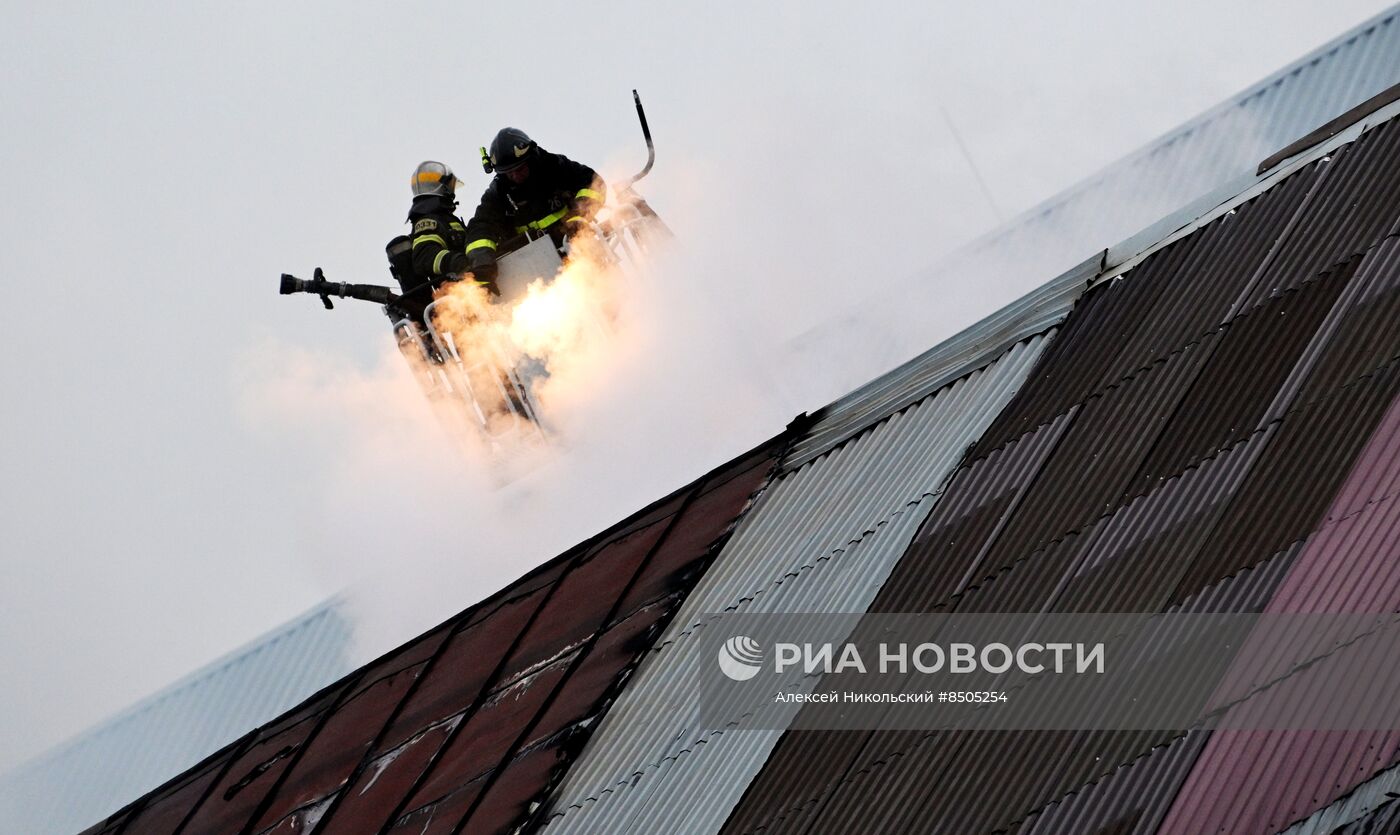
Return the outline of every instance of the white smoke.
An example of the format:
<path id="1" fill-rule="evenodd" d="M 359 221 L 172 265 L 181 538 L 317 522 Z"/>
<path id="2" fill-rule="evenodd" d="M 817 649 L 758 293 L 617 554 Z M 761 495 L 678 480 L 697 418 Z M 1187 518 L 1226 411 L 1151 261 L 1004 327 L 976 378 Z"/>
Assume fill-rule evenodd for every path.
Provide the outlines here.
<path id="1" fill-rule="evenodd" d="M 503 328 L 515 343 L 548 360 L 550 378 L 536 389 L 550 434 L 550 444 L 454 442 L 453 412 L 436 416 L 386 332 L 364 334 L 386 345 L 379 364 L 363 372 L 333 353 L 285 344 L 267 344 L 249 362 L 245 415 L 256 424 L 277 428 L 291 456 L 318 460 L 306 467 L 307 559 L 330 580 L 349 584 L 360 627 L 360 658 L 387 649 L 513 581 L 526 571 L 782 429 L 797 409 L 768 386 L 770 345 L 742 330 L 744 320 L 706 289 L 720 284 L 710 265 L 693 260 L 694 250 L 676 245 L 610 286 L 595 271 L 567 268 L 552 287 L 538 289 L 514 311 L 482 310 L 474 299 L 454 332 L 459 349 Z M 582 292 L 606 327 L 559 331 L 529 325 L 529 317 L 559 318 L 550 305 L 578 306 Z"/>

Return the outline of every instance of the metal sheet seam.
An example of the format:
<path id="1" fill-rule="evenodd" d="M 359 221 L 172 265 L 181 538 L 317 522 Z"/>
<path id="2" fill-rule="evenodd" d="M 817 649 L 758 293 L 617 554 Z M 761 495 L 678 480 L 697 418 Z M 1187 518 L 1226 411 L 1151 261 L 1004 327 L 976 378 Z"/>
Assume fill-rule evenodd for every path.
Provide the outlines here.
<path id="1" fill-rule="evenodd" d="M 640 769 L 654 769 L 698 750 L 709 741 L 722 736 L 729 728 L 710 729 L 701 737 L 695 738 L 676 749 L 671 749 L 654 762 L 644 763 L 635 768 Z M 916 516 L 932 507 L 933 503 L 929 499 L 936 499 L 938 495 L 929 493 L 909 504 L 878 524 L 872 534 L 893 528 L 892 523 L 907 512 L 911 511 Z M 609 784 L 579 798 L 568 809 L 577 809 L 581 803 L 600 800 L 601 796 L 610 793 L 613 789 Z M 814 562 L 823 562 L 859 544 L 864 539 L 853 542 Z M 739 720 L 731 721 L 731 727 L 736 727 Z"/>
<path id="2" fill-rule="evenodd" d="M 910 745 L 895 751 L 887 752 L 878 760 L 873 761 L 865 765 L 857 775 L 849 775 L 828 788 L 822 795 L 829 794 L 831 790 L 839 786 L 848 784 L 854 781 L 854 777 L 869 771 L 876 767 L 885 765 L 890 761 L 902 758 L 909 754 L 929 740 L 938 736 L 938 732 L 930 732 L 930 733 L 919 737 Z M 1285 675 L 1275 680 L 1262 685 L 1228 705 L 1223 705 L 1216 713 L 1220 712 L 1245 701 L 1263 691 L 1275 685 L 1289 676 Z M 1314 537 L 1320 533 L 1331 528 L 1342 521 L 1340 518 L 1336 520 L 1326 520 L 1311 531 L 1305 536 L 1294 542 L 1289 544 L 1280 550 L 1284 551 L 1301 541 L 1305 541 Z M 1373 375 L 1388 366 L 1395 364 L 1396 360 L 1400 360 L 1400 357 L 1396 357 L 1371 372 L 1356 379 L 1346 385 L 1354 384 Z M 1225 448 L 1225 450 L 1231 449 L 1237 446 L 1248 443 L 1258 435 L 1266 431 L 1266 428 L 1260 428 L 1253 433 L 1247 438 L 1230 445 Z M 1306 666 L 1316 661 L 1329 656 L 1343 647 L 1337 647 L 1300 666 Z M 1201 729 L 1204 725 L 1207 717 L 1203 717 L 1202 722 L 1187 730 L 1196 730 Z M 1315 403 L 1321 400 L 1330 398 L 1320 396 L 1314 399 L 1309 403 Z M 1203 461 L 1214 457 L 1224 450 L 1221 450 L 1202 460 Z M 1100 518 L 1103 519 L 1113 515 L 1122 507 Z M 960 592 L 954 595 L 949 599 L 956 599 L 964 592 Z M 1263 562 L 1273 558 L 1278 552 L 1260 561 Z M 1282 417 L 1270 422 L 1273 423 L 1281 422 Z M 1351 513 L 1345 518 L 1352 518 L 1357 514 Z M 1022 562 L 1030 556 L 1017 560 L 1017 563 Z M 1295 409 L 1290 411 L 1290 413 L 1304 407 L 1300 406 Z M 1242 569 L 1233 573 L 1237 574 L 1246 569 Z M 1202 462 L 1197 462 L 1191 466 L 1197 466 Z M 1334 390 L 1333 394 L 1340 390 L 1340 386 L 1338 390 Z M 1097 524 L 1097 520 L 1090 524 Z M 969 590 L 977 588 L 972 586 Z M 1036 551 L 1039 553 L 1040 549 Z"/>
<path id="3" fill-rule="evenodd" d="M 1133 768 L 1141 761 L 1164 749 L 1171 748 L 1189 737 L 1191 731 L 1183 731 L 1177 736 L 1166 742 L 1155 745 L 1127 761 L 1118 764 L 1110 771 L 1102 774 L 1070 790 L 1039 807 L 1029 810 L 1020 817 L 1008 823 L 1005 831 L 1014 831 L 1017 826 L 1023 824 L 1029 819 L 1090 789 L 1126 770 Z"/>
<path id="4" fill-rule="evenodd" d="M 703 484 L 689 491 L 666 524 L 663 531 L 636 566 L 597 627 L 585 637 L 562 676 L 552 687 L 532 718 L 526 722 L 506 751 L 500 755 L 474 800 L 470 803 L 453 831 L 460 832 L 468 825 L 494 785 L 522 750 L 530 735 L 547 714 L 567 684 L 570 677 L 584 662 L 621 609 L 624 602 L 677 527 L 703 489 Z M 588 715 L 595 715 L 597 711 L 590 708 Z"/>
<path id="5" fill-rule="evenodd" d="M 915 499 L 910 500 L 873 524 L 866 526 L 859 535 L 808 562 L 796 567 L 795 572 L 807 572 L 860 544 L 867 538 L 875 534 L 905 512 L 916 509 L 925 501 L 940 498 L 946 490 L 948 483 L 955 469 L 947 474 L 939 488 L 933 491 L 923 493 Z M 696 629 L 723 617 L 723 613 L 713 613 L 705 620 L 689 625 L 668 639 L 656 643 L 649 651 L 659 653 L 667 647 L 695 633 Z M 767 592 L 782 586 L 793 574 L 789 572 L 771 581 L 768 586 L 744 595 L 735 602 L 750 601 Z"/>
<path id="6" fill-rule="evenodd" d="M 567 561 L 567 566 L 556 581 L 548 586 L 541 599 L 531 611 L 525 623 L 502 654 L 484 681 L 479 691 L 465 710 L 464 715 L 473 715 L 486 703 L 495 688 L 501 684 L 501 677 L 513 656 L 541 613 L 547 608 L 557 590 L 564 585 L 565 578 L 577 567 L 586 552 L 580 549 Z M 410 810 L 405 807 L 428 782 L 445 756 L 470 722 L 464 720 L 453 728 L 437 749 L 430 756 L 406 792 L 398 800 L 384 823 L 386 829 L 402 815 Z"/>
<path id="7" fill-rule="evenodd" d="M 1223 704 L 1184 730 L 1169 742 L 1155 746 L 1126 763 L 1115 766 L 1113 770 L 1077 787 L 1049 803 L 1026 812 L 1019 820 L 1011 822 L 1013 826 L 1052 805 L 1093 786 L 1160 748 L 1167 747 L 1178 742 L 1193 732 L 1208 730 L 1212 720 L 1291 677 L 1296 672 L 1305 671 L 1317 663 L 1372 633 L 1365 633 L 1344 644 L 1338 645 L 1315 657 L 1302 662 L 1278 678 L 1257 686 L 1252 690 L 1227 704 Z M 791 806 L 777 811 L 765 820 L 772 820 L 778 816 L 801 811 L 813 802 L 830 795 L 839 788 L 849 785 L 876 769 L 895 763 L 914 753 L 929 741 L 943 737 L 949 729 L 934 730 L 920 735 L 902 748 L 885 752 L 877 759 L 864 763 L 858 771 L 847 774 L 834 783 L 827 786 L 817 796 L 807 798 L 801 806 Z M 1288 551 L 1296 543 L 1292 543 L 1253 565 L 1241 569 L 1229 576 L 1234 576 L 1257 567 Z M 1301 540 L 1310 539 L 1329 526 L 1322 525 Z M 1228 579 L 1223 577 L 1216 585 Z M 1382 625 L 1372 632 L 1386 627 Z"/>
<path id="8" fill-rule="evenodd" d="M 1360 784 L 1328 806 L 1315 812 L 1307 817 L 1294 822 L 1279 835 L 1325 835 L 1361 819 L 1390 802 L 1400 793 L 1400 764 L 1382 771 Z"/>
<path id="9" fill-rule="evenodd" d="M 1396 355 L 1375 368 L 1337 387 L 1291 407 L 1261 424 L 1249 436 L 1212 451 L 1190 462 L 1178 472 L 1163 481 L 1173 479 L 1240 446 L 1253 442 L 1258 436 L 1270 432 L 1289 417 L 1339 395 L 1351 387 L 1363 383 L 1376 375 L 1384 372 L 1400 360 L 1400 355 Z M 1163 485 L 1159 484 L 1146 492 L 1125 498 L 1130 500 L 1076 528 L 1061 533 L 1037 547 L 1031 552 L 1017 559 L 1007 566 L 998 568 L 999 573 L 1027 561 L 1070 536 L 1080 534 L 1114 516 L 1128 506 L 1132 500 L 1141 498 L 1162 489 Z M 967 592 L 978 589 L 977 585 L 971 585 L 949 596 L 943 603 L 958 600 Z M 1331 521 L 1325 521 L 1309 533 L 1309 537 L 1331 526 Z"/>
<path id="10" fill-rule="evenodd" d="M 386 717 L 380 729 L 371 740 L 360 761 L 353 767 L 342 788 L 333 795 L 329 804 L 318 817 L 316 826 L 309 827 L 308 831 L 313 832 L 323 823 L 329 823 L 361 775 L 384 755 L 375 755 L 405 708 L 415 696 L 423 684 L 433 672 L 457 633 L 467 627 L 468 618 L 460 615 L 445 628 L 447 633 L 433 650 L 412 682 Z M 395 750 L 406 748 L 428 732 L 426 728 L 398 745 Z M 454 724 L 448 733 L 453 732 L 460 718 L 453 720 Z M 436 727 L 441 723 L 434 723 L 430 727 Z"/>
<path id="11" fill-rule="evenodd" d="M 1250 316 L 1266 314 L 1273 305 L 1280 304 L 1290 296 L 1308 289 L 1317 282 L 1327 279 L 1328 274 L 1320 274 L 1303 280 L 1295 286 L 1287 288 L 1277 296 L 1272 297 L 1264 303 L 1242 311 L 1232 318 L 1225 320 L 1191 338 L 1179 347 L 1167 352 L 1136 368 L 1117 379 L 1103 385 L 1091 392 L 1080 401 L 1071 404 L 1059 413 L 1047 417 L 1036 426 L 1029 428 L 1016 437 L 1007 439 L 998 445 L 987 450 L 976 460 L 980 460 L 1005 447 L 1012 442 L 1047 425 L 1074 408 L 1129 383 L 1191 349 L 1200 345 L 1210 337 L 1224 333 L 1230 329 L 1235 321 Z M 1366 254 L 1376 249 L 1392 236 L 1388 236 L 1367 247 Z"/>
<path id="12" fill-rule="evenodd" d="M 176 835 L 183 832 L 201 806 L 224 780 L 236 762 L 243 757 L 256 741 L 262 728 L 256 728 L 228 748 L 229 754 L 213 779 L 182 818 L 175 830 Z M 122 826 L 123 832 L 129 822 L 138 816 L 132 815 Z M 148 794 L 148 799 L 155 796 Z"/>
<path id="13" fill-rule="evenodd" d="M 1389 624 L 1380 624 L 1373 629 L 1355 636 L 1317 655 L 1297 663 L 1287 671 L 1268 681 L 1258 685 L 1246 693 L 1200 717 L 1194 725 L 1165 745 L 1172 745 L 1183 739 L 1192 732 L 1208 730 L 1213 719 L 1223 716 L 1231 710 L 1270 690 L 1298 673 L 1304 673 L 1318 663 L 1389 627 Z M 1093 786 L 1123 769 L 1130 767 L 1143 757 L 1164 746 L 1159 745 L 1089 782 L 1079 786 L 1048 804 L 1029 811 L 1020 819 L 1011 823 L 1019 823 L 1050 806 Z M 1308 537 L 1316 535 L 1321 529 Z"/>

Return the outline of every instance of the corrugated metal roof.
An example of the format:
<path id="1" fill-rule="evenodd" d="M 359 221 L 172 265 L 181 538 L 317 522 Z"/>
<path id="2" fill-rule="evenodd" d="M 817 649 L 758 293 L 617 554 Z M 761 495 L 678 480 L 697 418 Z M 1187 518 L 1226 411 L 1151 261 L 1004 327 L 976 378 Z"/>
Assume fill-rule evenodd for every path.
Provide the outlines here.
<path id="1" fill-rule="evenodd" d="M 1358 786 L 1350 793 L 1329 806 L 1290 826 L 1281 835 L 1358 835 L 1365 833 L 1390 833 L 1400 829 L 1400 803 L 1395 802 L 1400 796 L 1400 767 L 1391 767 Z"/>
<path id="2" fill-rule="evenodd" d="M 1335 835 L 1391 835 L 1400 830 L 1400 803 L 1396 799 L 1392 799 L 1384 805 L 1362 818 L 1336 831 Z"/>
<path id="3" fill-rule="evenodd" d="M 1400 752 L 1400 731 L 1249 731 L 1227 730 L 1213 734 L 1162 829 L 1166 832 L 1274 832 L 1320 808 L 1393 763 Z M 1400 565 L 1394 558 L 1400 538 L 1400 504 L 1396 488 L 1400 481 L 1400 401 L 1393 398 L 1387 413 L 1357 458 L 1346 483 L 1337 492 L 1323 526 L 1313 534 L 1266 610 L 1277 612 L 1400 612 Z M 1322 679 L 1309 695 L 1325 699 L 1331 695 L 1336 683 Z M 1228 782 L 1234 789 L 1227 795 L 1220 794 L 1220 785 Z M 1294 674 L 1302 678 L 1323 676 L 1305 671 Z M 1254 659 L 1256 668 L 1270 659 Z"/>
<path id="4" fill-rule="evenodd" d="M 881 422 L 872 429 L 792 471 L 773 484 L 710 569 L 551 800 L 543 826 L 548 833 L 654 831 L 683 822 L 687 832 L 716 831 L 766 757 L 778 734 L 748 730 L 738 733 L 696 727 L 692 692 L 713 676 L 713 660 L 690 637 L 719 612 L 863 611 L 935 502 L 950 471 L 1033 366 L 1049 336 L 1037 336 L 1014 346 L 996 361 Z"/>
<path id="5" fill-rule="evenodd" d="M 215 661 L 72 740 L 0 777 L 0 818 L 16 831 L 41 835 L 76 831 L 174 776 L 240 736 L 258 722 L 283 711 L 350 670 L 351 627 L 341 599 L 331 599 L 289 623 Z"/>
<path id="6" fill-rule="evenodd" d="M 637 657 L 672 614 L 748 503 L 769 477 L 790 440 L 786 433 L 529 574 L 515 585 L 347 677 L 119 813 L 103 826 L 113 833 L 284 833 L 318 831 L 508 832 L 522 821 L 580 744 Z"/>
<path id="7" fill-rule="evenodd" d="M 1395 759 L 1391 735 L 1292 736 L 1282 744 L 1305 766 L 1271 776 L 1256 740 L 1199 732 L 776 732 L 700 727 L 692 694 L 714 672 L 696 637 L 719 613 L 829 611 L 1255 611 L 1287 601 L 1390 605 L 1400 586 L 1380 569 L 1400 523 L 1394 495 L 1400 384 L 1396 234 L 1400 229 L 1400 136 L 1394 103 L 1331 141 L 1111 251 L 1104 250 L 1043 289 L 827 408 L 771 443 L 526 577 L 512 588 L 320 693 L 107 821 L 104 832 L 497 832 L 525 823 L 552 832 L 652 832 L 1077 831 L 1080 825 L 1143 831 L 1161 821 L 1184 832 L 1284 824 L 1332 804 Z M 1132 159 L 1093 188 L 1100 197 L 1147 191 L 1174 206 L 1183 198 L 1121 173 L 1145 165 L 1217 180 L 1244 143 L 1230 129 L 1247 109 L 1265 107 L 1285 123 L 1292 90 L 1304 90 L 1315 110 L 1358 78 L 1396 74 L 1394 11 Z M 1039 214 L 1042 228 L 1091 204 L 1073 196 Z M 1250 785 L 1252 804 L 1217 802 L 1211 788 Z M 768 484 L 722 549 L 716 545 L 751 494 Z"/>
<path id="8" fill-rule="evenodd" d="M 1328 508 L 1341 491 L 1352 507 L 1366 500 L 1343 483 L 1356 465 L 1378 486 L 1392 483 L 1370 460 L 1394 454 L 1390 445 L 1363 447 L 1400 391 L 1400 335 L 1390 306 L 1394 242 L 1385 240 L 1400 216 L 1400 204 L 1361 198 L 1389 188 L 1358 183 L 1400 182 L 1400 129 L 1392 123 L 1374 129 L 1327 161 L 1311 163 L 1240 209 L 1157 251 L 1120 279 L 1095 285 L 1077 305 L 1030 379 L 989 429 L 872 605 L 873 611 L 1161 611 L 1283 553 L 1298 573 L 1312 561 L 1298 546 L 1328 541 Z M 725 832 L 986 831 L 1017 825 L 1045 805 L 1170 741 L 1159 733 L 885 733 L 853 734 L 789 732 L 727 824 Z M 1263 821 L 1285 825 L 1308 803 L 1326 804 L 1391 760 L 1395 748 L 1388 735 L 1355 734 L 1328 742 L 1300 736 L 1290 752 L 1315 766 L 1313 782 L 1266 782 L 1275 765 L 1255 747 L 1227 749 L 1212 736 L 1170 813 L 1160 804 L 1151 812 L 1175 832 L 1266 831 Z M 1257 770 L 1255 807 L 1226 792 L 1214 805 L 1203 795 L 1250 767 Z M 1332 576 L 1330 586 L 1369 591 L 1377 581 L 1373 568 L 1357 564 Z M 1200 270 L 1223 277 L 1229 287 L 1201 293 Z M 1287 282 L 1260 281 L 1294 252 Z M 1262 814 L 1217 819 L 1182 809 Z M 1400 531 L 1400 520 L 1385 518 L 1379 528 Z M 975 791 L 994 782 L 994 795 Z"/>

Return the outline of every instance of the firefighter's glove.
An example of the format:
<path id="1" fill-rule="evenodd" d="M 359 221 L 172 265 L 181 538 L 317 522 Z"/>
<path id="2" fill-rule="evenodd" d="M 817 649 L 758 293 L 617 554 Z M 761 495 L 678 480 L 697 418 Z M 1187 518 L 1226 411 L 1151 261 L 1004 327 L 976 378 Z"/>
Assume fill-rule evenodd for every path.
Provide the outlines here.
<path id="1" fill-rule="evenodd" d="M 470 269 L 468 257 L 465 253 L 459 252 L 452 252 L 443 258 L 442 271 L 445 276 L 451 276 L 460 274 L 466 272 Z"/>

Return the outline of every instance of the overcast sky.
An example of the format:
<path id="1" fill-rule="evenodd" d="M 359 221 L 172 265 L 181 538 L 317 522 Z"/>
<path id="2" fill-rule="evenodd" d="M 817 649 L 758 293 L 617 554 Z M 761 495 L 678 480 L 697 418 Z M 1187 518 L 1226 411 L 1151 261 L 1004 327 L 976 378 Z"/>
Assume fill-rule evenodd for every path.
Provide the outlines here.
<path id="1" fill-rule="evenodd" d="M 1384 8 L 1377 0 L 1104 3 L 678 4 L 10 3 L 0 33 L 1 260 L 12 298 L 0 358 L 0 642 L 6 685 L 0 699 L 0 770 L 68 736 L 350 585 L 364 602 L 362 650 L 382 649 L 474 602 L 546 558 L 781 429 L 789 418 L 834 396 L 819 380 L 774 392 L 776 344 L 897 283 L 997 222 L 941 112 L 947 109 L 1002 213 L 1015 214 L 1100 168 Z M 657 170 L 640 188 L 684 242 L 673 268 L 643 294 L 650 326 L 610 368 L 594 369 L 560 459 L 526 487 L 493 494 L 481 466 L 452 452 L 397 374 L 383 318 L 372 306 L 344 303 L 332 315 L 309 298 L 278 298 L 277 274 L 323 268 L 336 280 L 387 282 L 382 245 L 404 229 L 410 171 L 425 157 L 453 165 L 471 196 L 486 184 L 474 150 L 507 123 L 616 180 L 644 158 L 628 91 L 641 89 L 658 144 Z M 984 309 L 978 287 L 948 283 L 947 304 Z M 377 597 L 364 584 L 394 576 Z M 1053 276 L 1027 274 L 1021 292 Z"/>

